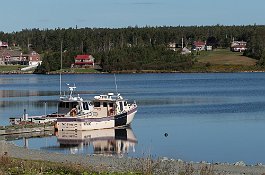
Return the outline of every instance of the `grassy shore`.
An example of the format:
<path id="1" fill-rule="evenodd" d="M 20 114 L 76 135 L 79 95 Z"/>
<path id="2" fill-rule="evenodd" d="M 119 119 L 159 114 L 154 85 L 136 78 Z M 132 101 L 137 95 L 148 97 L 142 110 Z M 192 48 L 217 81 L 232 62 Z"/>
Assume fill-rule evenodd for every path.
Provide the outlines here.
<path id="1" fill-rule="evenodd" d="M 45 161 L 28 160 L 18 159 L 9 157 L 6 155 L 2 155 L 0 158 L 0 174 L 2 175 L 7 174 L 28 175 L 37 175 L 35 174 L 42 175 L 84 175 L 95 174 L 99 174 L 99 172 L 94 170 L 93 171 L 93 167 L 84 167 L 77 164 L 73 164 L 69 163 L 68 164 Z M 100 174 L 123 174 L 121 173 L 116 173 L 100 172 Z"/>
<path id="2" fill-rule="evenodd" d="M 228 49 L 215 49 L 217 50 L 209 51 L 201 51 L 196 57 L 198 61 L 198 63 L 203 63 L 207 64 L 208 63 L 214 65 L 232 65 L 251 66 L 255 66 L 257 62 L 257 60 L 245 56 L 244 57 L 242 52 L 232 52 Z"/>
<path id="3" fill-rule="evenodd" d="M 0 175 L 5 174 L 24 174 L 33 175 L 37 174 L 41 175 L 44 174 L 48 175 L 53 174 L 69 174 L 67 175 L 78 174 L 82 175 L 91 174 L 142 174 L 146 175 L 159 174 L 190 175 L 211 175 L 215 174 L 226 175 L 238 175 L 245 174 L 260 175 L 265 172 L 265 166 L 261 164 L 255 165 L 246 165 L 242 162 L 238 162 L 234 164 L 222 163 L 213 163 L 201 162 L 197 163 L 171 159 L 166 158 L 152 159 L 152 156 L 146 156 L 143 158 L 130 158 L 125 156 L 121 158 L 114 156 L 90 155 L 68 154 L 52 153 L 41 150 L 33 150 L 15 146 L 9 142 L 0 141 Z"/>
<path id="4" fill-rule="evenodd" d="M 85 175 L 93 174 L 110 175 L 136 175 L 143 174 L 150 175 L 155 173 L 152 170 L 152 164 L 149 162 L 144 162 L 147 164 L 143 165 L 151 169 L 140 169 L 134 172 L 112 172 L 96 170 L 91 166 L 83 166 L 79 164 L 67 163 L 59 163 L 46 161 L 42 161 L 38 160 L 39 161 L 26 160 L 8 157 L 7 155 L 2 155 L 0 158 L 0 174 L 10 174 L 29 175 L 33 175 L 37 174 L 42 175 Z M 180 172 L 174 172 L 174 174 L 181 175 L 191 175 L 196 173 L 195 168 L 190 164 L 185 164 Z M 210 165 L 206 165 L 202 167 L 198 173 L 201 175 L 214 175 L 214 166 Z M 164 174 L 170 173 L 166 171 Z"/>
<path id="5" fill-rule="evenodd" d="M 257 66 L 257 60 L 245 56 L 240 52 L 232 52 L 228 49 L 216 49 L 212 51 L 201 51 L 196 54 L 195 58 L 195 62 L 192 67 L 184 70 L 131 70 L 113 71 L 110 73 L 173 73 L 184 72 L 188 73 L 205 72 L 258 72 L 256 71 L 264 72 L 265 68 L 263 67 Z M 52 71 L 47 74 L 59 74 L 60 72 L 64 74 L 77 74 L 100 73 L 104 73 L 97 70 L 89 68 L 70 68 L 68 69 L 64 69 L 60 71 Z M 23 72 L 19 70 L 24 66 L 0 66 L 0 73 L 9 73 L 13 74 L 26 73 L 31 73 L 33 72 Z"/>

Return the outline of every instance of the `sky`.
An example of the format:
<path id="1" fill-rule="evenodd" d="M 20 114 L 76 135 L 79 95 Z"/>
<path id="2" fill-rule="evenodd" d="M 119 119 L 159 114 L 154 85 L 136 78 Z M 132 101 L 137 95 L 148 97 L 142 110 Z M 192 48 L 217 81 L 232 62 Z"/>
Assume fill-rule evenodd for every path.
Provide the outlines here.
<path id="1" fill-rule="evenodd" d="M 7 32 L 12 32 L 35 28 L 44 29 L 67 28 L 74 27 L 82 28 L 86 27 L 93 28 L 119 28 L 131 26 L 132 27 L 136 26 L 140 27 L 149 26 L 171 26 L 218 25 L 252 25 L 254 24 L 261 25 L 265 24 L 265 0 L 0 0 L 1 17 L 0 24 L 0 31 Z"/>

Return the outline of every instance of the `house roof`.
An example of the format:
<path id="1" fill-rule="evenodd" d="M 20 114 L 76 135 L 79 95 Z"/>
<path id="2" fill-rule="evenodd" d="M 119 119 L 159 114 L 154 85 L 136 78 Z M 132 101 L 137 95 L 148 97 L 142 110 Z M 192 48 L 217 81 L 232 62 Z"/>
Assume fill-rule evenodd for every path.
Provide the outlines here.
<path id="1" fill-rule="evenodd" d="M 77 59 L 85 59 L 90 60 L 90 55 L 78 55 L 74 58 Z"/>
<path id="2" fill-rule="evenodd" d="M 234 48 L 246 48 L 246 46 L 244 45 L 235 45 L 230 47 Z"/>
<path id="3" fill-rule="evenodd" d="M 17 57 L 22 56 L 22 52 L 21 51 L 9 50 L 1 50 L 0 52 L 0 56 L 8 56 Z"/>
<path id="4" fill-rule="evenodd" d="M 205 42 L 199 41 L 194 41 L 193 45 L 198 46 L 205 46 L 206 45 Z"/>

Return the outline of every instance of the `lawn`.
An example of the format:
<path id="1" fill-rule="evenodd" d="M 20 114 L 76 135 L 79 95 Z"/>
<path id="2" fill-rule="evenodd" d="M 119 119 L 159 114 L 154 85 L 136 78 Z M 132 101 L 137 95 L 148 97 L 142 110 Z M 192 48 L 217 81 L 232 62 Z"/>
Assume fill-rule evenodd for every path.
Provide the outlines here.
<path id="1" fill-rule="evenodd" d="M 62 69 L 62 73 L 81 73 L 79 74 L 84 73 L 100 73 L 99 71 L 94 69 L 88 68 L 71 68 L 67 69 Z M 57 71 L 53 71 L 49 73 L 56 74 L 61 72 L 58 70 Z"/>
<path id="2" fill-rule="evenodd" d="M 197 57 L 198 63 L 209 63 L 213 65 L 239 65 L 248 66 L 252 66 L 256 65 L 257 60 L 245 56 L 244 57 L 242 52 L 233 52 L 227 49 L 217 49 L 213 51 L 201 51 Z"/>
<path id="3" fill-rule="evenodd" d="M 16 71 L 20 71 L 21 67 L 22 68 L 26 66 L 16 65 L 1 65 L 0 68 L 0 72 L 7 72 Z"/>

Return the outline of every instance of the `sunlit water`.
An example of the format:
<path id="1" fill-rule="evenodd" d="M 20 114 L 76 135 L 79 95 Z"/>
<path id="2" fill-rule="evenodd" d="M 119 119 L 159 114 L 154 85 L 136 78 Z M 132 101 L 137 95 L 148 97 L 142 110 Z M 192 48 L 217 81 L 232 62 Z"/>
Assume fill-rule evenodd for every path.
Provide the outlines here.
<path id="1" fill-rule="evenodd" d="M 165 157 L 190 161 L 228 162 L 232 163 L 241 160 L 249 164 L 265 163 L 265 139 L 264 135 L 265 129 L 265 73 L 215 73 L 213 74 L 127 74 L 117 75 L 118 92 L 128 99 L 136 101 L 139 107 L 138 111 L 130 129 L 119 131 L 109 131 L 107 136 L 102 133 L 88 133 L 89 136 L 97 135 L 93 141 L 84 143 L 76 142 L 67 146 L 60 144 L 56 136 L 40 138 L 33 138 L 28 140 L 28 147 L 32 149 L 39 149 L 54 152 L 82 154 L 105 153 L 99 150 L 100 145 L 109 144 L 112 152 L 105 150 L 106 153 L 122 156 L 142 157 L 149 155 L 156 157 Z M 25 108 L 30 115 L 39 115 L 56 111 L 56 102 L 59 96 L 59 75 L 0 75 L 0 125 L 8 125 L 9 117 L 21 116 Z M 87 74 L 83 75 L 62 75 L 62 81 L 63 92 L 67 90 L 66 82 L 77 86 L 77 91 L 83 98 L 90 99 L 95 95 L 106 92 L 116 92 L 114 78 L 112 74 Z M 18 145 L 23 146 L 25 142 L 23 139 L 14 141 Z M 119 152 L 114 148 L 118 146 L 124 148 L 125 152 Z M 137 141 L 130 139 L 134 137 Z"/>

